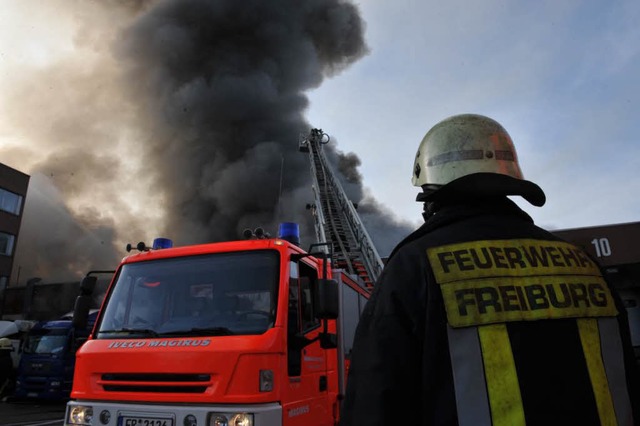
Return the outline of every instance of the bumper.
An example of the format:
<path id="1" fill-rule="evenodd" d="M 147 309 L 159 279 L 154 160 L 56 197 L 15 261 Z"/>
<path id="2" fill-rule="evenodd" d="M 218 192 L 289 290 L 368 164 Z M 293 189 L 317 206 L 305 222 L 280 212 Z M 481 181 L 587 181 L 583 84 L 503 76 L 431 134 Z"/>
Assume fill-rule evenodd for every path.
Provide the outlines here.
<path id="1" fill-rule="evenodd" d="M 165 405 L 126 403 L 116 403 L 108 401 L 70 401 L 67 405 L 65 416 L 64 426 L 78 426 L 84 423 L 69 423 L 69 413 L 76 406 L 91 407 L 93 414 L 91 423 L 86 424 L 106 426 L 124 426 L 123 418 L 154 419 L 167 420 L 166 423 L 159 422 L 155 423 L 177 426 L 184 426 L 186 417 L 195 418 L 198 425 L 207 426 L 211 413 L 218 413 L 231 415 L 235 413 L 253 413 L 254 426 L 282 426 L 282 408 L 278 403 L 243 405 Z"/>
<path id="2" fill-rule="evenodd" d="M 59 377 L 26 377 L 22 376 L 17 379 L 14 395 L 17 398 L 30 398 L 54 400 L 68 399 L 70 395 L 72 382 L 70 380 Z"/>

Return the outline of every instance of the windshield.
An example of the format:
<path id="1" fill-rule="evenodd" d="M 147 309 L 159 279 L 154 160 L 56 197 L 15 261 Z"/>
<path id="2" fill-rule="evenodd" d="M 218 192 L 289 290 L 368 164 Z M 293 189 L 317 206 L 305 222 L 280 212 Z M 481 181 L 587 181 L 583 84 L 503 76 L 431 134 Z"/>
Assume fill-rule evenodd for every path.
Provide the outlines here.
<path id="1" fill-rule="evenodd" d="M 97 338 L 178 336 L 248 334 L 260 334 L 272 327 L 275 320 L 278 274 L 278 252 L 269 250 L 229 253 L 172 258 L 123 265 L 110 296 L 98 330 Z"/>
<path id="2" fill-rule="evenodd" d="M 34 331 L 29 334 L 24 347 L 24 353 L 51 354 L 59 354 L 64 351 L 67 341 L 67 336 L 68 330 L 64 329 L 44 329 L 42 330 Z"/>

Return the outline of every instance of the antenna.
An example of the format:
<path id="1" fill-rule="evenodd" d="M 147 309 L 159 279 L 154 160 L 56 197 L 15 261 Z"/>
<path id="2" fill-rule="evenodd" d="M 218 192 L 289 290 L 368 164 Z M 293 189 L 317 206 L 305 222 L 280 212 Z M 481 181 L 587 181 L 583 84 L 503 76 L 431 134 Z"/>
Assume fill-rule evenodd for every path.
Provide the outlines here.
<path id="1" fill-rule="evenodd" d="M 280 177 L 279 188 L 278 199 L 276 217 L 277 221 L 281 221 L 282 219 L 281 214 L 282 210 L 281 206 L 282 194 L 283 179 L 284 167 L 284 157 L 281 153 L 281 162 Z"/>

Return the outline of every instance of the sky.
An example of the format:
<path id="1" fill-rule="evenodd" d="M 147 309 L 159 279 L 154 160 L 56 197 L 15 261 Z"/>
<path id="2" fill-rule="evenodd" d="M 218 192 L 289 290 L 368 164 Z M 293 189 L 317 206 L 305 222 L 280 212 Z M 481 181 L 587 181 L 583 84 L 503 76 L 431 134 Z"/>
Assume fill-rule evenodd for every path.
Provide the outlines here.
<path id="1" fill-rule="evenodd" d="M 640 2 L 627 0 L 613 2 L 557 0 L 530 2 L 512 0 L 454 1 L 368 0 L 348 3 L 356 6 L 363 24 L 364 50 L 339 52 L 345 60 L 323 58 L 317 71 L 310 70 L 310 80 L 296 88 L 302 117 L 292 128 L 307 123 L 330 134 L 335 151 L 349 159 L 355 153 L 360 190 L 394 230 L 391 242 L 420 225 L 422 206 L 414 201 L 419 189 L 411 185 L 412 162 L 422 137 L 436 122 L 459 113 L 482 113 L 500 122 L 513 138 L 525 178 L 540 185 L 548 196 L 546 205 L 540 209 L 513 198 L 541 226 L 552 230 L 638 221 L 640 182 L 636 177 L 640 166 L 639 120 L 640 106 L 640 26 Z M 0 0 L 0 162 L 32 175 L 26 208 L 50 212 L 49 217 L 73 219 L 48 222 L 42 218 L 25 218 L 29 240 L 54 228 L 55 238 L 35 247 L 48 253 L 71 240 L 93 256 L 102 256 L 112 261 L 122 255 L 104 247 L 124 242 L 126 237 L 148 239 L 163 231 L 163 210 L 149 207 L 171 202 L 188 203 L 191 192 L 178 201 L 156 190 L 160 184 L 148 158 L 159 160 L 175 154 L 157 118 L 141 111 L 150 101 L 166 99 L 161 91 L 146 99 L 139 83 L 146 78 L 158 80 L 165 76 L 148 74 L 131 57 L 143 51 L 147 65 L 154 62 L 141 41 L 153 21 L 135 21 L 155 6 L 153 1 L 107 2 Z M 313 26 L 316 39 L 355 40 L 351 35 L 335 31 L 352 10 L 338 7 L 327 27 Z M 198 178 L 208 205 L 220 198 L 205 173 Z M 289 51 L 287 61 L 311 68 L 317 63 L 305 61 L 304 50 Z M 266 152 L 280 152 L 271 144 L 242 158 L 258 158 Z M 24 263 L 29 243 L 19 242 L 17 263 Z M 245 162 L 235 162 L 227 169 L 244 170 Z M 202 231 L 199 226 L 182 230 L 192 236 Z M 80 262 L 71 268 L 80 273 L 88 264 Z M 298 200 L 298 190 L 292 187 L 289 199 Z M 174 97 L 184 101 L 185 91 L 179 89 Z M 238 192 L 222 191 L 230 199 Z M 163 51 L 157 46 L 150 46 L 154 54 Z M 278 168 L 278 160 L 264 167 Z M 378 226 L 372 232 L 384 234 Z"/>
<path id="2" fill-rule="evenodd" d="M 479 113 L 501 122 L 514 141 L 525 178 L 541 186 L 548 198 L 542 209 L 518 202 L 541 226 L 552 230 L 639 221 L 640 215 L 640 178 L 640 53 L 640 4 L 636 1 L 535 1 L 498 0 L 437 2 L 366 0 L 358 3 L 367 28 L 365 34 L 371 53 L 310 94 L 309 120 L 339 139 L 340 148 L 358 153 L 364 184 L 379 201 L 390 207 L 395 214 L 410 221 L 420 220 L 421 206 L 413 201 L 418 190 L 410 184 L 414 155 L 425 133 L 439 121 L 454 114 Z"/>

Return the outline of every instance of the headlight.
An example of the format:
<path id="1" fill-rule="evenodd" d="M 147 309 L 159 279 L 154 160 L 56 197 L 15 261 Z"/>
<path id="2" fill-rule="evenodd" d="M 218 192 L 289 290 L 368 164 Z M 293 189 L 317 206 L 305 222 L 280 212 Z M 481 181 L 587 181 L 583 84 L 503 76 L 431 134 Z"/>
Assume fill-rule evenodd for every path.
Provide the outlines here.
<path id="1" fill-rule="evenodd" d="M 254 426 L 253 414 L 245 413 L 230 413 L 232 414 L 224 413 L 211 413 L 209 419 L 208 426 Z"/>
<path id="2" fill-rule="evenodd" d="M 229 422 L 229 426 L 253 426 L 253 416 L 252 414 L 242 413 L 238 413 L 240 414 L 236 414 L 231 417 Z"/>
<path id="3" fill-rule="evenodd" d="M 210 418 L 209 422 L 209 426 L 227 426 L 229 425 L 228 420 L 225 416 L 221 415 L 212 415 Z"/>
<path id="4" fill-rule="evenodd" d="M 88 406 L 73 406 L 69 411 L 67 422 L 71 425 L 79 425 L 90 426 L 92 421 L 93 411 L 92 407 Z"/>

